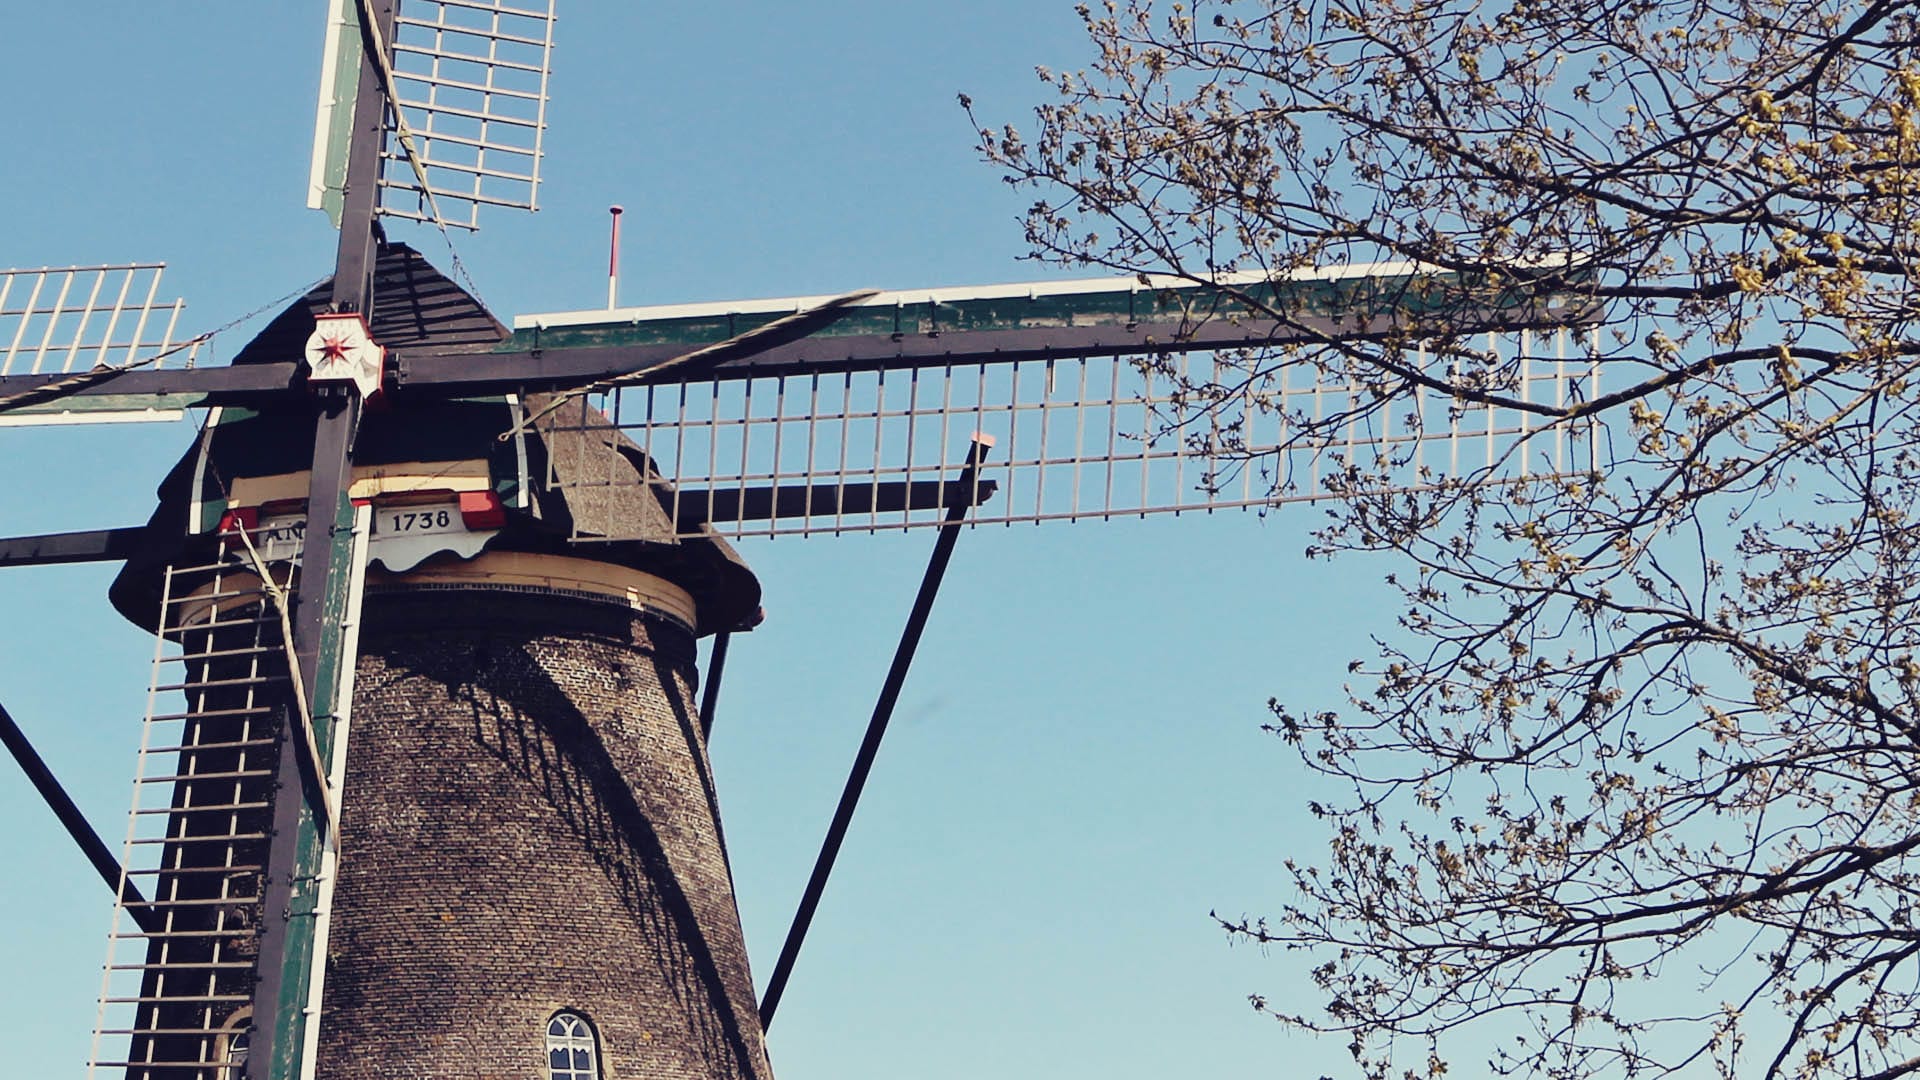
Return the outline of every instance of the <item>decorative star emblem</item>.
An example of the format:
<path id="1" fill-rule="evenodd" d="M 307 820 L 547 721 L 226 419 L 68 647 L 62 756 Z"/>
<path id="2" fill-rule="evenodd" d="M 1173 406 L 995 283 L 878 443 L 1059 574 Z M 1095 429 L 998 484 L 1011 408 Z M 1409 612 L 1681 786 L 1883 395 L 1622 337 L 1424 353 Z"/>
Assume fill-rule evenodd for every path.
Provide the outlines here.
<path id="1" fill-rule="evenodd" d="M 305 347 L 305 356 L 309 366 L 309 382 L 318 385 L 353 384 L 364 398 L 379 390 L 384 362 L 384 350 L 373 341 L 362 318 L 355 314 L 325 314 L 316 316 L 316 326 Z"/>
<path id="2" fill-rule="evenodd" d="M 352 344 L 348 338 L 340 336 L 329 336 L 322 339 L 320 343 L 320 351 L 324 362 L 343 361 L 348 359 Z"/>

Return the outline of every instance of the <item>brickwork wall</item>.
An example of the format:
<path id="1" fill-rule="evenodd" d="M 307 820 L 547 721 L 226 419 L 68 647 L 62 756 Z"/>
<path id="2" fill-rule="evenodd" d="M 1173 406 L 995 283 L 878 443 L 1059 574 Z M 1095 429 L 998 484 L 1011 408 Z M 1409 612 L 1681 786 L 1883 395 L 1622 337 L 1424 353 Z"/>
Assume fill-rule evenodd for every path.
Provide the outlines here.
<path id="1" fill-rule="evenodd" d="M 705 750 L 698 730 L 693 639 L 678 623 L 600 602 L 550 593 L 399 588 L 367 596 L 348 756 L 342 846 L 321 1031 L 320 1080 L 545 1080 L 546 1021 L 559 1009 L 576 1009 L 596 1025 L 605 1078 L 770 1078 Z"/>

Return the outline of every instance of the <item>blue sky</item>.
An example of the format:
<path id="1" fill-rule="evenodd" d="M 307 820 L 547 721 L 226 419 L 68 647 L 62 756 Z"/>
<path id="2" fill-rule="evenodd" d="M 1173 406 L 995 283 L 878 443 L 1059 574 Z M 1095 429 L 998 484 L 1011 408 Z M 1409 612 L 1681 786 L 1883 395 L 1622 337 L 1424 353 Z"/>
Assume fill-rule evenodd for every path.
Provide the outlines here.
<path id="1" fill-rule="evenodd" d="M 1303 560 L 1313 509 L 1296 505 L 1267 520 L 1242 514 L 972 531 L 964 536 L 853 831 L 769 1040 L 782 1080 L 1043 1075 L 1055 1077 L 1298 1076 L 1338 1070 L 1345 1048 L 1287 1033 L 1245 1005 L 1255 991 L 1294 1011 L 1314 1008 L 1302 960 L 1229 945 L 1207 914 L 1275 913 L 1287 901 L 1281 859 L 1314 856 L 1322 843 L 1304 810 L 1315 781 L 1260 727 L 1269 695 L 1336 706 L 1346 660 L 1365 653 L 1368 626 L 1391 619 L 1377 564 Z M 982 118 L 1020 122 L 1044 92 L 1033 66 L 1078 67 L 1089 58 L 1069 2 L 563 3 L 542 212 L 494 214 L 457 248 L 499 316 L 600 305 L 607 203 L 628 208 L 622 300 L 653 303 L 1002 281 L 1060 274 L 1019 261 L 1022 196 L 977 161 L 956 93 L 970 93 Z M 30 6 L 9 13 L 0 60 L 9 149 L 0 177 L 0 266 L 157 259 L 200 330 L 294 291 L 329 271 L 334 234 L 303 202 L 323 3 L 118 3 Z M 930 550 L 931 533 L 746 543 L 767 590 L 768 624 L 734 641 L 713 747 L 721 803 L 756 975 L 769 973 Z M 153 644 L 106 605 L 107 567 L 0 572 L 0 696 L 116 849 L 122 831 Z M 110 898 L 11 764 L 0 766 L 0 1039 L 18 1076 L 74 1076 L 87 1055 Z M 135 524 L 192 429 L 182 425 L 0 433 L 12 483 L 0 506 L 0 534 Z M 395 233 L 445 265 L 437 235 L 403 225 Z M 246 340 L 235 334 L 214 343 L 222 362 Z"/>

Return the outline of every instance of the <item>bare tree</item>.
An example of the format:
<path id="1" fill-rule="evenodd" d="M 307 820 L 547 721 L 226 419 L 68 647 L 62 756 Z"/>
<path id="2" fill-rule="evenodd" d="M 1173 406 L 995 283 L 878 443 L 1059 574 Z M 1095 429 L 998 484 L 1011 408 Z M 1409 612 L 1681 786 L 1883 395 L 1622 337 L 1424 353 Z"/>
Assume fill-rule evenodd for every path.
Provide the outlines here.
<path id="1" fill-rule="evenodd" d="M 1768 0 L 1192 0 L 1080 8 L 1098 57 L 1086 72 L 1041 73 L 1055 91 L 1031 134 L 981 127 L 982 149 L 1011 182 L 1034 190 L 1026 235 L 1041 259 L 1214 280 L 1227 270 L 1289 271 L 1387 258 L 1416 264 L 1409 288 L 1449 294 L 1428 319 L 1360 342 L 1327 338 L 1230 358 L 1236 379 L 1185 385 L 1173 424 L 1192 424 L 1246 383 L 1293 363 L 1365 386 L 1364 420 L 1419 425 L 1405 401 L 1418 392 L 1525 413 L 1547 434 L 1583 436 L 1590 466 L 1548 478 L 1387 494 L 1354 464 L 1313 552 L 1386 551 L 1404 606 L 1336 710 L 1275 701 L 1272 729 L 1350 794 L 1313 810 L 1330 828 L 1326 856 L 1294 866 L 1295 897 L 1270 918 L 1221 920 L 1232 933 L 1305 954 L 1324 1002 L 1254 1003 L 1304 1028 L 1346 1033 L 1365 1076 L 1438 1075 L 1463 1050 L 1505 1073 L 1559 1077 L 1692 1075 L 1892 1078 L 1920 1072 L 1920 609 L 1920 422 L 1915 277 L 1920 268 L 1920 26 L 1914 4 Z M 1590 341 L 1604 390 L 1545 405 L 1516 393 L 1518 374 L 1443 313 L 1502 308 L 1515 290 L 1582 298 L 1602 321 Z M 1240 300 L 1310 333 L 1309 321 L 1250 289 Z"/>

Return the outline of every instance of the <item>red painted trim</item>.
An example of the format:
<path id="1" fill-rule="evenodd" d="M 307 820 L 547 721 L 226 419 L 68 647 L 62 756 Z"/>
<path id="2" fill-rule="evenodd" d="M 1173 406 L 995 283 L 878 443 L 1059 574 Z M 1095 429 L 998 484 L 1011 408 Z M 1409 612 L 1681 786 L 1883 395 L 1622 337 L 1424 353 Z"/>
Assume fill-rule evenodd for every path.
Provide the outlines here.
<path id="1" fill-rule="evenodd" d="M 459 506 L 463 521 L 469 530 L 479 531 L 502 528 L 507 523 L 504 505 L 497 493 L 487 490 L 481 491 L 463 492 L 459 494 Z"/>
<path id="2" fill-rule="evenodd" d="M 260 512 L 258 508 L 246 507 L 236 507 L 223 512 L 216 532 L 223 534 L 239 529 L 250 533 L 257 529 Z"/>

